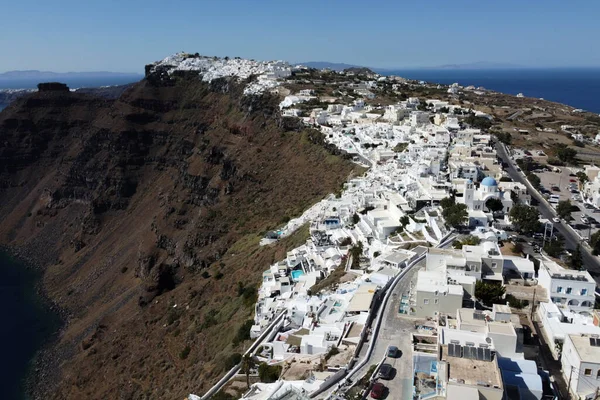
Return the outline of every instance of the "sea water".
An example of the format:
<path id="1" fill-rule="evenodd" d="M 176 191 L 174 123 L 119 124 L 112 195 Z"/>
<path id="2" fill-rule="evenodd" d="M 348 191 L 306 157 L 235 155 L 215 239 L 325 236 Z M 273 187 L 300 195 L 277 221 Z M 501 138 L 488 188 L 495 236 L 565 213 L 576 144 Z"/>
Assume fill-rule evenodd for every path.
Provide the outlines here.
<path id="1" fill-rule="evenodd" d="M 25 394 L 24 381 L 30 371 L 31 363 L 36 354 L 56 333 L 60 325 L 59 317 L 50 310 L 38 294 L 37 287 L 42 275 L 37 271 L 28 268 L 5 253 L 0 252 L 0 308 L 3 318 L 0 324 L 0 342 L 3 346 L 2 357 L 0 364 L 0 398 L 4 400 L 21 400 L 26 399 Z"/>
<path id="2" fill-rule="evenodd" d="M 526 97 L 543 98 L 547 100 L 565 104 L 591 112 L 600 113 L 600 68 L 548 68 L 546 69 L 490 69 L 486 70 L 450 69 L 431 69 L 379 71 L 386 75 L 397 75 L 405 78 L 449 85 L 456 82 L 463 86 L 479 86 L 499 92 L 514 95 L 521 93 Z"/>

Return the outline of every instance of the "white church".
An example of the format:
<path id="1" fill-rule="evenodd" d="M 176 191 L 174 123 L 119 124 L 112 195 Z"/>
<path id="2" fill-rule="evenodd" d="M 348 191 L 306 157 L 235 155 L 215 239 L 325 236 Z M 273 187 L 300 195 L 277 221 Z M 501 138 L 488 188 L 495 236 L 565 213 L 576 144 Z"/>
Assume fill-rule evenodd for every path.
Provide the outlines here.
<path id="1" fill-rule="evenodd" d="M 485 177 L 481 182 L 479 188 L 475 188 L 474 183 L 469 179 L 465 182 L 462 200 L 463 203 L 466 204 L 469 215 L 469 226 L 486 226 L 491 217 L 491 213 L 487 208 L 485 204 L 490 198 L 496 198 L 502 201 L 503 207 L 503 211 L 506 215 L 514 205 L 510 195 L 510 191 L 503 191 L 499 190 L 497 181 L 491 177 Z"/>

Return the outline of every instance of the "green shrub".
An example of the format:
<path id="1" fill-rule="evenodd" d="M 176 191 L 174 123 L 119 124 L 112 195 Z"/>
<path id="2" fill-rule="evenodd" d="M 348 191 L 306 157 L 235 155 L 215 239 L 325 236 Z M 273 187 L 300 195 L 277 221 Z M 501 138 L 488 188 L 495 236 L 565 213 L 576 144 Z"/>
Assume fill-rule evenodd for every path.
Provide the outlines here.
<path id="1" fill-rule="evenodd" d="M 180 359 L 184 360 L 185 359 L 188 357 L 191 350 L 190 346 L 185 345 L 187 346 L 181 351 L 179 355 Z"/>
<path id="2" fill-rule="evenodd" d="M 275 382 L 278 380 L 281 373 L 282 367 L 277 365 L 269 365 L 263 362 L 259 365 L 258 370 L 259 378 L 261 382 L 266 383 L 270 383 Z"/>
<path id="3" fill-rule="evenodd" d="M 242 355 L 239 353 L 234 353 L 225 359 L 224 365 L 226 370 L 229 370 L 240 363 L 242 360 Z"/>
<path id="4" fill-rule="evenodd" d="M 252 320 L 247 320 L 242 324 L 238 330 L 236 335 L 233 341 L 233 345 L 236 346 L 240 343 L 246 340 L 250 340 L 250 330 L 253 325 L 254 325 L 254 321 Z"/>

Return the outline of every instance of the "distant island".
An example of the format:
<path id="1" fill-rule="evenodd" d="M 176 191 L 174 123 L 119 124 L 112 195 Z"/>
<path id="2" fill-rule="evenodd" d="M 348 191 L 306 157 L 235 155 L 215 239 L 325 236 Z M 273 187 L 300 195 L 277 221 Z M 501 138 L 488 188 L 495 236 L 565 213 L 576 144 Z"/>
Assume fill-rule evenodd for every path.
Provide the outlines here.
<path id="1" fill-rule="evenodd" d="M 389 71 L 408 70 L 478 70 L 501 69 L 513 69 L 526 68 L 526 67 L 519 65 L 507 63 L 499 63 L 483 61 L 468 63 L 460 64 L 447 64 L 435 66 L 401 67 L 389 67 L 385 68 L 381 67 L 367 67 L 376 72 L 384 73 Z M 351 68 L 365 68 L 365 66 L 356 65 L 354 64 L 338 63 L 323 61 L 300 62 L 296 64 L 318 69 L 328 69 L 336 71 L 342 71 Z"/>
<path id="2" fill-rule="evenodd" d="M 57 72 L 33 70 L 17 70 L 13 71 L 8 71 L 0 74 L 0 80 L 12 80 L 35 79 L 46 80 L 51 79 L 55 80 L 73 78 L 109 78 L 132 77 L 141 77 L 143 74 L 135 73 L 109 72 L 105 71 L 77 72 Z"/>

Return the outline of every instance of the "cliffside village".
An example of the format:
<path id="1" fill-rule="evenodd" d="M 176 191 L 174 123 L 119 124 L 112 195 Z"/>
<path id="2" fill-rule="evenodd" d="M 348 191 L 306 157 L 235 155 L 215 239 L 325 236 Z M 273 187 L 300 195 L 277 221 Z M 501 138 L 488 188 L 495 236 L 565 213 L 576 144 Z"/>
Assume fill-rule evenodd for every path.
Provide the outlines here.
<path id="1" fill-rule="evenodd" d="M 329 398 L 334 399 L 355 398 L 368 389 L 372 398 L 457 399 L 557 399 L 556 380 L 563 380 L 573 398 L 597 398 L 600 381 L 600 314 L 594 310 L 596 283 L 588 271 L 569 269 L 556 260 L 539 253 L 536 260 L 506 250 L 512 226 L 510 210 L 518 204 L 531 204 L 529 188 L 509 178 L 496 152 L 492 135 L 466 123 L 465 116 L 492 119 L 489 115 L 446 100 L 409 97 L 393 104 L 377 105 L 378 88 L 384 85 L 399 93 L 407 83 L 405 79 L 365 72 L 357 82 L 357 72 L 326 72 L 335 76 L 337 95 L 321 95 L 311 88 L 289 89 L 301 82 L 303 67 L 280 62 L 261 63 L 236 59 L 216 59 L 178 54 L 157 63 L 175 70 L 200 70 L 205 81 L 222 76 L 257 77 L 244 91 L 251 96 L 268 90 L 281 96 L 281 115 L 301 119 L 306 126 L 321 131 L 326 141 L 369 169 L 364 175 L 351 177 L 340 193 L 331 195 L 276 231 L 269 232 L 260 244 L 267 245 L 308 226 L 309 236 L 304 244 L 288 252 L 286 258 L 264 268 L 250 336 L 258 341 L 249 353 L 255 365 L 282 366 L 276 382 L 252 384 L 242 397 L 251 400 Z M 371 355 L 380 338 L 375 334 L 382 315 L 392 303 L 391 319 L 407 322 L 400 341 L 386 346 L 381 359 Z M 475 295 L 478 282 L 498 284 L 520 303 L 529 303 L 526 311 L 510 306 L 508 301 L 486 307 Z M 465 228 L 457 232 L 444 216 L 444 198 L 466 206 Z M 530 344 L 530 322 L 534 317 L 550 353 L 542 354 L 538 344 Z M 453 85 L 441 88 L 448 98 L 466 90 L 486 96 L 486 89 Z M 236 377 L 245 384 L 245 375 L 259 375 L 256 368 L 246 371 L 235 367 L 223 382 Z M 553 375 L 539 365 L 540 356 L 561 367 L 562 377 Z M 405 376 L 388 376 L 385 365 L 407 364 Z M 600 177 L 587 184 L 597 194 Z M 488 207 L 490 199 L 496 199 L 494 212 Z"/>

